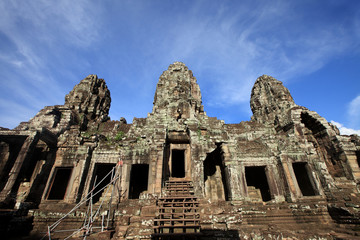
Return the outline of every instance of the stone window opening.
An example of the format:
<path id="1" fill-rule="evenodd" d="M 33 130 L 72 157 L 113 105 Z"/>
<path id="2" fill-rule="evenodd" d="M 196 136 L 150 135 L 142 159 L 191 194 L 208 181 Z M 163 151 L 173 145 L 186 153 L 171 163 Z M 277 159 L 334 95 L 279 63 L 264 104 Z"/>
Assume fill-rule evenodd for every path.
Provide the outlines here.
<path id="1" fill-rule="evenodd" d="M 50 185 L 49 192 L 47 198 L 49 200 L 63 200 L 65 196 L 72 171 L 72 167 L 56 167 L 54 171 L 53 177 Z"/>
<path id="2" fill-rule="evenodd" d="M 178 178 L 184 178 L 185 176 L 185 150 L 173 149 L 172 151 L 171 172 L 171 177 Z"/>
<path id="3" fill-rule="evenodd" d="M 7 139 L 0 139 L 0 149 L 3 154 L 0 157 L 0 171 L 0 192 L 4 188 L 8 180 L 8 177 L 11 170 L 20 152 L 22 146 L 26 138 L 26 137 L 21 136 L 19 137 L 14 137 Z"/>
<path id="4" fill-rule="evenodd" d="M 96 163 L 94 169 L 93 174 L 93 178 L 92 178 L 89 191 L 93 190 L 94 185 L 99 185 L 94 189 L 93 194 L 95 194 L 92 199 L 93 203 L 97 203 L 106 189 L 105 186 L 110 183 L 111 179 L 111 171 L 115 166 L 115 164 L 101 163 Z M 95 181 L 95 177 L 96 179 L 96 184 Z M 95 193 L 100 192 L 97 194 Z"/>
<path id="5" fill-rule="evenodd" d="M 360 151 L 356 151 L 356 157 L 358 166 L 360 169 Z"/>
<path id="6" fill-rule="evenodd" d="M 313 180 L 310 176 L 309 173 L 308 164 L 304 162 L 300 162 L 298 163 L 293 163 L 293 168 L 298 185 L 303 196 L 313 196 L 318 195 L 316 192 Z"/>
<path id="7" fill-rule="evenodd" d="M 317 120 L 311 116 L 307 113 L 306 112 L 302 112 L 301 115 L 301 121 L 305 126 L 307 128 L 315 135 L 313 136 L 319 137 L 324 130 L 326 130 L 326 128 Z"/>
<path id="8" fill-rule="evenodd" d="M 257 198 L 261 197 L 261 200 L 264 202 L 270 201 L 272 199 L 271 197 L 270 190 L 265 170 L 265 166 L 248 166 L 250 167 L 245 167 L 245 174 L 248 191 L 248 196 L 251 198 Z"/>
<path id="9" fill-rule="evenodd" d="M 42 160 L 45 160 L 46 158 L 45 153 L 46 155 L 46 149 L 45 149 L 42 147 L 36 147 L 34 150 L 34 152 L 31 159 L 30 158 L 27 167 L 23 176 L 23 181 L 26 182 L 31 182 L 34 178 L 36 176 L 34 176 L 39 169 L 42 164 Z"/>
<path id="10" fill-rule="evenodd" d="M 339 161 L 339 156 L 327 132 L 326 133 L 326 128 L 322 125 L 320 121 L 311 116 L 306 112 L 301 112 L 301 121 L 305 126 L 312 134 L 307 136 L 308 140 L 313 143 L 317 150 L 319 156 L 326 164 L 330 174 L 334 177 L 344 177 L 345 173 L 343 167 Z"/>
<path id="11" fill-rule="evenodd" d="M 147 164 L 133 164 L 131 168 L 130 176 L 129 193 L 129 199 L 139 199 L 141 193 L 148 190 L 148 179 L 149 165 Z"/>
<path id="12" fill-rule="evenodd" d="M 208 154 L 204 162 L 204 176 L 205 194 L 206 198 L 213 200 L 223 200 L 228 201 L 228 194 L 224 167 L 222 161 L 221 149 L 218 147 L 212 152 Z"/>

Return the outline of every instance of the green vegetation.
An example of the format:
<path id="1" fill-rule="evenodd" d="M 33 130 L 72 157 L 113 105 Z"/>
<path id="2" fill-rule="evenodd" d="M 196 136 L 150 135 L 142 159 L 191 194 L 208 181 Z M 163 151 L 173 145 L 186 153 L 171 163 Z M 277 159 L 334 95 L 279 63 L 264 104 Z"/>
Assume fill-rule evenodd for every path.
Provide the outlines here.
<path id="1" fill-rule="evenodd" d="M 201 139 L 201 131 L 198 127 L 197 132 L 199 142 Z"/>
<path id="2" fill-rule="evenodd" d="M 125 133 L 123 131 L 119 131 L 116 135 L 115 137 L 115 141 L 119 141 L 122 140 L 123 136 L 124 138 Z"/>

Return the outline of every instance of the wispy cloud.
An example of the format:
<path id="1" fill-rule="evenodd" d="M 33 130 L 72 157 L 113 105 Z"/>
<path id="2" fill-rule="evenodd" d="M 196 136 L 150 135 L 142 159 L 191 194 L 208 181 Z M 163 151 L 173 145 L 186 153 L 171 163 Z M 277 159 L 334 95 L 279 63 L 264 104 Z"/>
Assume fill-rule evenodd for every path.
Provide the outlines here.
<path id="1" fill-rule="evenodd" d="M 30 114 L 27 118 L 33 115 L 45 105 L 56 104 L 62 104 L 64 96 L 64 90 L 67 79 L 62 82 L 58 80 L 66 70 L 60 70 L 64 56 L 68 63 L 75 60 L 73 48 L 85 48 L 96 42 L 99 36 L 98 28 L 101 22 L 97 17 L 101 9 L 86 1 L 58 1 L 52 2 L 41 0 L 37 1 L 0 1 L 0 9 L 2 13 L 0 17 L 0 39 L 1 43 L 0 52 L 0 66 L 3 73 L 2 82 L 2 91 L 3 101 L 16 101 L 19 111 Z M 0 105 L 0 110 L 5 113 L 1 118 L 2 124 L 7 124 L 11 121 L 4 119 L 6 115 L 12 114 L 12 120 L 17 115 Z M 20 104 L 28 109 L 27 110 L 19 108 Z M 14 127 L 15 121 L 11 126 Z"/>
<path id="2" fill-rule="evenodd" d="M 351 49 L 359 38 L 353 32 L 357 18 L 350 19 L 345 28 L 344 22 L 317 22 L 311 13 L 307 14 L 302 11 L 296 11 L 297 8 L 306 8 L 302 4 L 285 1 L 277 1 L 269 3 L 264 2 L 254 5 L 242 3 L 230 6 L 225 4 L 217 5 L 209 4 L 208 8 L 212 14 L 203 14 L 203 6 L 199 4 L 193 6 L 189 12 L 184 13 L 183 18 L 173 19 L 169 22 L 167 38 L 151 51 L 170 55 L 191 64 L 195 73 L 207 69 L 213 73 L 201 84 L 207 88 L 216 99 L 208 97 L 209 104 L 243 104 L 248 102 L 252 85 L 258 76 L 265 74 L 273 75 L 280 80 L 285 81 L 295 77 L 304 75 L 314 72 L 336 57 Z"/>
<path id="3" fill-rule="evenodd" d="M 345 127 L 343 124 L 336 122 L 332 120 L 331 119 L 331 123 L 335 125 L 339 130 L 342 135 L 349 135 L 356 134 L 360 136 L 360 130 L 357 130 Z"/>
<path id="4" fill-rule="evenodd" d="M 350 126 L 359 127 L 360 125 L 360 95 L 359 95 L 351 101 L 348 107 L 348 114 L 349 122 Z"/>
<path id="5" fill-rule="evenodd" d="M 29 1 L 0 1 L 0 70 L 4 75 L 1 81 L 7 82 L 1 91 L 4 100 L 8 99 L 32 108 L 42 109 L 41 104 L 62 104 L 64 96 L 79 80 L 79 76 L 95 73 L 104 78 L 112 88 L 112 106 L 119 106 L 117 110 L 110 110 L 117 115 L 110 117 L 117 119 L 122 115 L 145 116 L 144 111 L 151 111 L 151 104 L 157 80 L 162 71 L 173 61 L 183 61 L 193 70 L 201 88 L 205 106 L 219 108 L 225 106 L 236 107 L 249 117 L 249 99 L 252 86 L 257 77 L 263 74 L 269 74 L 282 81 L 288 81 L 295 77 L 303 76 L 321 68 L 330 61 L 350 51 L 360 40 L 359 28 L 360 14 L 340 12 L 339 8 L 331 3 L 280 1 L 181 1 L 175 4 L 167 1 L 80 1 L 62 0 L 51 2 L 45 0 Z M 19 93 L 16 99 L 7 94 L 15 90 Z M 132 103 L 123 107 L 125 100 Z"/>

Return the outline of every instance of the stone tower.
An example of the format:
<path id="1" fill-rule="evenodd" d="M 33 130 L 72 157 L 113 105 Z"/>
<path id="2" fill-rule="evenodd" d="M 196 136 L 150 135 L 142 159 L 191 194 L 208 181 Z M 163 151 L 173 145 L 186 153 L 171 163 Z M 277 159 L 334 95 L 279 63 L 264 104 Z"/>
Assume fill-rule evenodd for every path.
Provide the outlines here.
<path id="1" fill-rule="evenodd" d="M 3 234 L 14 234 L 21 233 L 10 226 L 22 226 L 23 234 L 37 234 L 47 229 L 51 216 L 59 216 L 68 212 L 78 203 L 89 203 L 88 198 L 93 191 L 98 193 L 91 198 L 94 206 L 108 206 L 108 210 L 100 209 L 101 214 L 112 219 L 107 231 L 93 232 L 104 239 L 152 239 L 154 221 L 161 215 L 159 204 L 166 195 L 168 181 L 191 182 L 191 199 L 198 204 L 200 217 L 195 219 L 185 219 L 186 212 L 173 212 L 172 217 L 181 215 L 183 222 L 190 221 L 197 222 L 200 229 L 199 239 L 262 239 L 266 238 L 315 239 L 355 239 L 359 233 L 360 138 L 356 135 L 348 136 L 340 135 L 338 129 L 315 112 L 296 104 L 289 91 L 281 82 L 272 77 L 264 75 L 256 80 L 251 93 L 250 105 L 253 113 L 251 120 L 233 124 L 206 115 L 202 103 L 200 89 L 193 74 L 183 63 L 175 62 L 160 76 L 155 93 L 153 109 L 146 118 L 134 118 L 131 124 L 124 119 L 110 120 L 108 116 L 111 100 L 109 91 L 104 80 L 92 74 L 85 78 L 65 97 L 65 104 L 45 107 L 35 117 L 12 130 L 0 128 L 0 205 L 10 218 L 2 224 L 8 228 Z M 83 216 L 88 216 L 87 207 L 82 206 L 54 227 L 66 230 L 84 226 Z M 51 233 L 56 237 L 64 238 L 66 233 L 49 227 Z M 186 226 L 182 226 L 182 234 L 186 234 Z"/>

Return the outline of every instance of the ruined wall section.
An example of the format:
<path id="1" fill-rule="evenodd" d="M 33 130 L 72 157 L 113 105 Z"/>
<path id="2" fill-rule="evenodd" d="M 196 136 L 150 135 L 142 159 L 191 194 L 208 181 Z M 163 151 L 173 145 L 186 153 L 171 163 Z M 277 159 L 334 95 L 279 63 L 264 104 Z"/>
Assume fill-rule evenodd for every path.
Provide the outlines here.
<path id="1" fill-rule="evenodd" d="M 100 138 L 99 145 L 95 150 L 89 170 L 86 187 L 88 190 L 90 181 L 93 177 L 94 165 L 98 163 L 110 163 L 115 164 L 121 161 L 123 165 L 121 169 L 121 192 L 122 198 L 127 198 L 130 190 L 130 182 L 132 167 L 135 165 L 149 165 L 148 190 L 140 194 L 140 198 L 152 197 L 149 195 L 160 194 L 162 182 L 161 181 L 163 155 L 166 138 L 166 128 L 162 121 L 149 117 L 151 118 L 134 118 L 132 124 L 126 124 L 125 120 L 114 122 L 113 123 L 107 122 L 100 125 L 101 131 L 99 132 L 103 137 Z"/>
<path id="2" fill-rule="evenodd" d="M 204 162 L 208 155 L 214 151 L 218 145 L 227 141 L 228 137 L 226 131 L 224 131 L 224 122 L 217 119 L 207 117 L 202 106 L 200 89 L 193 74 L 183 63 L 175 62 L 161 75 L 158 83 L 154 99 L 154 105 L 152 113 L 147 118 L 147 126 L 161 126 L 166 130 L 165 135 L 166 142 L 161 142 L 164 146 L 158 145 L 160 149 L 165 149 L 163 159 L 159 159 L 164 165 L 163 179 L 168 177 L 167 175 L 170 153 L 170 148 L 182 148 L 186 151 L 188 145 L 191 159 L 187 164 L 187 172 L 191 171 L 191 178 L 194 184 L 195 194 L 200 197 L 204 196 Z M 225 168 L 225 162 L 218 163 Z"/>
<path id="3" fill-rule="evenodd" d="M 39 112 L 36 116 L 27 123 L 20 124 L 18 128 L 33 129 L 41 127 L 45 127 L 58 136 L 57 149 L 55 160 L 47 182 L 47 187 L 43 193 L 42 198 L 44 200 L 58 199 L 69 203 L 73 203 L 80 200 L 85 190 L 85 186 L 86 178 L 89 172 L 89 168 L 93 152 L 101 138 L 101 124 L 108 119 L 108 114 L 110 106 L 110 93 L 103 79 L 99 79 L 96 75 L 90 75 L 78 83 L 73 89 L 65 98 L 65 104 L 61 105 L 46 107 Z M 52 189 L 58 187 L 56 184 L 57 179 L 68 183 L 66 187 L 61 194 Z M 47 204 L 46 200 L 43 204 Z"/>
<path id="4" fill-rule="evenodd" d="M 79 118 L 82 129 L 86 130 L 87 122 L 93 122 L 100 123 L 105 121 L 109 119 L 108 115 L 110 107 L 111 100 L 109 91 L 104 80 L 97 77 L 97 75 L 90 75 L 78 83 L 74 88 L 65 98 L 65 105 L 70 109 L 75 111 Z"/>
<path id="5" fill-rule="evenodd" d="M 59 136 L 67 130 L 69 130 L 71 126 L 76 125 L 83 131 L 87 129 L 89 124 L 89 128 L 97 128 L 100 123 L 109 119 L 108 114 L 111 100 L 109 91 L 104 80 L 99 78 L 95 75 L 90 75 L 77 84 L 73 89 L 65 98 L 65 104 L 63 105 L 47 106 L 41 110 L 31 119 L 27 122 L 20 123 L 14 130 L 22 131 L 33 130 L 38 130 L 44 127 L 53 133 Z"/>
<path id="6" fill-rule="evenodd" d="M 71 110 L 65 106 L 61 105 L 57 105 L 53 106 L 46 106 L 41 110 L 31 119 L 27 122 L 22 122 L 13 130 L 20 131 L 26 131 L 30 130 L 34 131 L 39 130 L 42 128 L 45 128 L 57 135 L 61 134 L 70 128 L 70 126 L 78 124 L 78 120 L 76 114 Z"/>
<path id="7" fill-rule="evenodd" d="M 281 84 L 283 83 L 270 76 L 264 75 L 257 79 L 254 85 L 251 94 L 250 105 L 253 113 L 252 120 L 265 124 L 275 125 L 286 125 L 284 124 L 287 120 L 287 114 L 290 109 L 297 106 L 294 101 L 288 89 Z"/>
<path id="8" fill-rule="evenodd" d="M 254 114 L 252 120 L 265 125 L 275 130 L 265 137 L 260 139 L 271 148 L 274 155 L 278 160 L 278 164 L 279 172 L 285 177 L 284 186 L 285 195 L 289 202 L 303 197 L 295 172 L 299 165 L 306 164 L 306 168 L 311 179 L 315 194 L 330 199 L 334 197 L 338 188 L 336 183 L 341 179 L 353 179 L 357 178 L 359 169 L 356 160 L 356 147 L 347 137 L 341 136 L 338 129 L 315 112 L 307 110 L 307 108 L 296 105 L 287 88 L 282 85 L 282 83 L 271 77 L 267 76 L 261 76 L 256 81 L 253 88 L 250 102 L 252 110 Z"/>
<path id="9" fill-rule="evenodd" d="M 191 152 L 192 176 L 195 192 L 198 196 L 203 197 L 206 195 L 205 188 L 206 185 L 205 180 L 205 174 L 204 163 L 208 157 L 216 151 L 220 152 L 214 156 L 214 160 L 219 162 L 214 166 L 213 178 L 218 182 L 213 187 L 221 189 L 220 191 L 225 191 L 231 194 L 229 182 L 224 181 L 229 174 L 229 169 L 226 168 L 227 163 L 222 148 L 227 144 L 228 140 L 227 132 L 224 130 L 225 122 L 214 118 L 212 118 L 205 116 L 198 117 L 198 122 L 193 122 L 187 125 L 191 144 Z M 221 197 L 224 193 L 219 192 L 218 194 L 214 194 L 211 198 L 213 200 L 217 200 L 220 198 L 226 200 Z M 215 165 L 215 162 L 211 162 L 212 165 Z M 232 196 L 228 196 L 229 199 Z"/>

